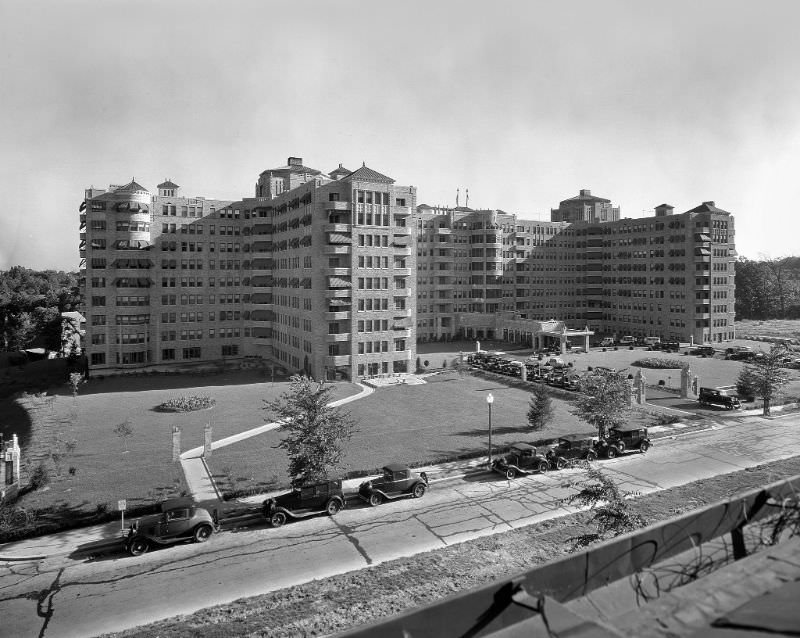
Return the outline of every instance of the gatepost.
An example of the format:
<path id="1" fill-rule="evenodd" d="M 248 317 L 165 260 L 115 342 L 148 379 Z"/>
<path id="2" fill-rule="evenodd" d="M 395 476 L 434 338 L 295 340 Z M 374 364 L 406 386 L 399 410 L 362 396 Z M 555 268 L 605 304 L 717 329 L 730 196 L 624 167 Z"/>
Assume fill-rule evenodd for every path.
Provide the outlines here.
<path id="1" fill-rule="evenodd" d="M 180 442 L 181 434 L 181 430 L 180 426 L 173 425 L 172 432 L 172 458 L 173 462 L 179 460 L 180 456 L 180 449 L 181 447 Z"/>
<path id="2" fill-rule="evenodd" d="M 212 427 L 211 423 L 206 423 L 204 427 L 204 449 L 203 456 L 210 459 L 212 451 Z"/>

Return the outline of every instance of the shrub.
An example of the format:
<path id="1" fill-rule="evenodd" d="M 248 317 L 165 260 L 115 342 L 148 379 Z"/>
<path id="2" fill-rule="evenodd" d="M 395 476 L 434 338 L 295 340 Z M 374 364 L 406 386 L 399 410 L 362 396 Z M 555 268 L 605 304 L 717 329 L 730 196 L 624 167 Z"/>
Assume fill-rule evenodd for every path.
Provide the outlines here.
<path id="1" fill-rule="evenodd" d="M 665 386 L 665 380 L 662 379 L 658 381 L 658 385 L 661 386 Z"/>
<path id="2" fill-rule="evenodd" d="M 648 357 L 646 358 L 637 360 L 630 364 L 637 367 L 653 369 L 679 369 L 687 366 L 686 365 L 673 359 L 653 357 Z"/>
<path id="3" fill-rule="evenodd" d="M 43 463 L 39 463 L 33 471 L 30 478 L 29 483 L 32 490 L 37 490 L 47 485 L 50 481 L 50 473 Z"/>
<path id="4" fill-rule="evenodd" d="M 156 409 L 167 412 L 187 412 L 201 410 L 210 408 L 215 405 L 215 400 L 206 396 L 190 396 L 188 397 L 179 397 L 171 399 L 161 404 Z"/>
<path id="5" fill-rule="evenodd" d="M 633 350 L 635 349 L 634 346 L 629 346 L 628 348 L 629 350 Z"/>

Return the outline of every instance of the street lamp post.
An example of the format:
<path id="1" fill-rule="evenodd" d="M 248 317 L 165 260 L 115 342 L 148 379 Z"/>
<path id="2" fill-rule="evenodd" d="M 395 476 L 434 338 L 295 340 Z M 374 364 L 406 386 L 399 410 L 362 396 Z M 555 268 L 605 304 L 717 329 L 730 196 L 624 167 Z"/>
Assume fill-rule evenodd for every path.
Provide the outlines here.
<path id="1" fill-rule="evenodd" d="M 486 400 L 488 407 L 488 415 L 489 437 L 488 464 L 491 468 L 492 462 L 492 406 L 494 399 L 493 395 L 490 393 L 486 396 Z"/>

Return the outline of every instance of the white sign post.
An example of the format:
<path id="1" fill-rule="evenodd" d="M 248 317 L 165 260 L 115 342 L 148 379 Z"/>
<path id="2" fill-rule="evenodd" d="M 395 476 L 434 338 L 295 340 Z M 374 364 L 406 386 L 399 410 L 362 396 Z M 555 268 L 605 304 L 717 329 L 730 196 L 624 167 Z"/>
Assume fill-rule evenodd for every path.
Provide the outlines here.
<path id="1" fill-rule="evenodd" d="M 126 507 L 126 501 L 127 500 L 123 499 L 118 501 L 117 508 L 121 513 L 121 529 L 123 532 L 125 527 L 124 524 L 124 514 Z"/>

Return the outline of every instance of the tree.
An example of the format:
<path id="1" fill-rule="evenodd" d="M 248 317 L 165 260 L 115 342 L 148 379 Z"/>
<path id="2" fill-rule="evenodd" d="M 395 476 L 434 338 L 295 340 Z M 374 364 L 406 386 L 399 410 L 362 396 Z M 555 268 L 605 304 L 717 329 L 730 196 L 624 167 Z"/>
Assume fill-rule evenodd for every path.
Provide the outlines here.
<path id="1" fill-rule="evenodd" d="M 527 415 L 528 421 L 533 431 L 542 431 L 552 418 L 554 414 L 554 407 L 550 395 L 542 384 L 535 384 L 532 390 L 532 394 Z"/>
<path id="2" fill-rule="evenodd" d="M 737 384 L 737 390 L 750 390 L 754 396 L 763 400 L 763 416 L 769 416 L 772 401 L 780 393 L 781 389 L 788 381 L 789 377 L 787 371 L 783 366 L 783 360 L 787 352 L 786 346 L 776 344 L 771 347 L 770 352 L 753 360 L 753 363 L 745 365 L 740 374 Z"/>
<path id="3" fill-rule="evenodd" d="M 85 382 L 82 374 L 78 372 L 73 372 L 69 374 L 68 383 L 74 402 L 77 402 L 77 397 L 79 390 L 80 385 Z"/>
<path id="4" fill-rule="evenodd" d="M 632 512 L 626 497 L 632 494 L 627 492 L 621 492 L 616 484 L 598 468 L 590 466 L 587 472 L 587 479 L 576 484 L 581 490 L 564 500 L 569 504 L 577 504 L 590 509 L 593 515 L 593 520 L 596 525 L 596 533 L 588 534 L 578 538 L 578 545 L 584 545 L 595 540 L 602 540 L 610 538 L 639 529 L 647 524 L 646 520 L 640 515 Z"/>
<path id="5" fill-rule="evenodd" d="M 606 438 L 608 428 L 624 424 L 626 414 L 630 408 L 631 387 L 628 381 L 621 373 L 598 370 L 583 377 L 580 383 L 581 390 L 575 403 L 576 407 L 571 413 L 597 428 L 599 438 Z"/>
<path id="6" fill-rule="evenodd" d="M 127 439 L 133 436 L 133 424 L 129 418 L 124 421 L 116 425 L 113 430 L 116 435 L 122 439 L 127 451 Z"/>
<path id="7" fill-rule="evenodd" d="M 304 376 L 295 375 L 290 378 L 290 389 L 274 400 L 264 400 L 264 409 L 271 413 L 271 418 L 277 417 L 281 421 L 280 430 L 286 435 L 278 445 L 286 450 L 289 458 L 288 472 L 292 485 L 296 487 L 306 483 L 323 480 L 340 461 L 343 453 L 343 444 L 352 437 L 356 427 L 348 414 L 328 405 L 332 397 L 333 387 Z"/>

